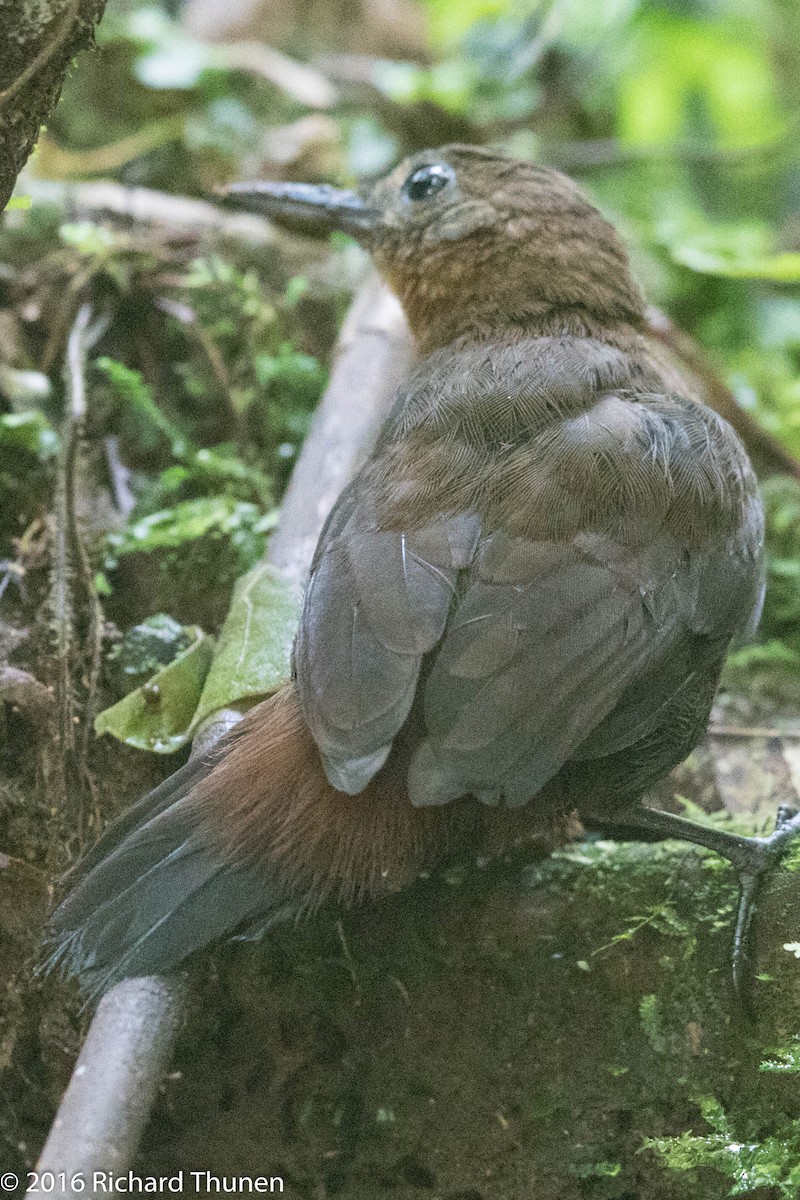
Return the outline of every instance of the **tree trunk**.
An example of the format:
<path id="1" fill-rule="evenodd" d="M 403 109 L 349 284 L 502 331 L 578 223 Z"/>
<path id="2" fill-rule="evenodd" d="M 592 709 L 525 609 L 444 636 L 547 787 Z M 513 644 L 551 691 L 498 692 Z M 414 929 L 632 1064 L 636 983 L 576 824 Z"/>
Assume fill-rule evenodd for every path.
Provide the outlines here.
<path id="1" fill-rule="evenodd" d="M 38 137 L 40 129 L 58 100 L 67 71 L 74 56 L 92 43 L 94 28 L 102 16 L 106 0 L 0 0 L 0 211 L 7 204 L 19 173 L 26 161 Z"/>

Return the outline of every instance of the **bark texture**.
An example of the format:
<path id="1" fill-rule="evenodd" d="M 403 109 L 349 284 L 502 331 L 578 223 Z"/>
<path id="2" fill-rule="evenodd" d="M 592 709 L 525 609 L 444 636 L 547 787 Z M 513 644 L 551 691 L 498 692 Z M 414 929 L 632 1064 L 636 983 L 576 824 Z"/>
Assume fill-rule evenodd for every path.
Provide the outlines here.
<path id="1" fill-rule="evenodd" d="M 19 173 L 26 161 L 38 137 L 40 129 L 58 100 L 69 66 L 77 53 L 92 44 L 94 29 L 104 10 L 106 0 L 0 0 L 0 211 L 7 204 Z"/>

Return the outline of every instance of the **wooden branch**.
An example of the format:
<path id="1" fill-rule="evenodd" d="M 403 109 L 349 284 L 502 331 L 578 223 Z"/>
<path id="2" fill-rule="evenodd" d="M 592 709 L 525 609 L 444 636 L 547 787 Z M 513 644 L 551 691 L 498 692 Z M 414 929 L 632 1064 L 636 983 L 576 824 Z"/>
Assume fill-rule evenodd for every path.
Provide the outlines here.
<path id="1" fill-rule="evenodd" d="M 104 996 L 93 1020 L 74 1073 L 37 1166 L 39 1173 L 52 1170 L 57 1180 L 82 1172 L 88 1180 L 94 1171 L 124 1171 L 130 1165 L 181 1024 L 187 986 L 184 975 L 124 980 Z M 296 582 L 306 578 L 319 533 L 333 503 L 369 450 L 384 419 L 396 384 L 410 361 L 411 343 L 397 301 L 373 278 L 357 296 L 343 330 L 330 382 L 294 471 L 278 529 L 267 554 L 268 560 Z M 193 753 L 206 751 L 242 714 L 233 708 L 212 715 L 196 735 Z M 75 1193 L 57 1188 L 49 1195 L 66 1199 Z M 88 1199 L 95 1194 L 89 1189 L 82 1194 Z"/>
<path id="2" fill-rule="evenodd" d="M 175 230 L 199 236 L 213 234 L 257 246 L 269 246 L 284 237 L 266 218 L 242 212 L 227 211 L 207 201 L 174 195 L 140 187 L 130 187 L 111 181 L 76 183 L 45 180 L 25 175 L 24 186 L 33 203 L 56 207 L 72 218 L 81 217 L 92 219 L 107 216 L 138 224 L 155 225 L 161 230 Z"/>
<path id="3" fill-rule="evenodd" d="M 399 302 L 375 276 L 362 289 L 351 308 L 340 337 L 333 374 L 284 497 L 281 522 L 270 543 L 269 560 L 293 582 L 304 583 L 322 526 L 346 481 L 350 479 L 371 451 L 397 388 L 411 362 L 411 342 Z"/>
<path id="4" fill-rule="evenodd" d="M 229 69 L 237 69 L 257 75 L 277 87 L 300 104 L 316 109 L 328 109 L 333 107 L 339 99 L 337 89 L 318 69 L 298 61 L 261 42 L 255 41 L 221 44 L 215 48 L 215 57 L 219 64 Z"/>
<path id="5" fill-rule="evenodd" d="M 182 1022 L 187 985 L 184 975 L 164 979 L 149 977 L 125 980 L 107 993 L 98 1007 L 37 1166 L 38 1172 L 52 1171 L 57 1182 L 62 1171 L 67 1180 L 81 1174 L 89 1184 L 82 1196 L 98 1196 L 91 1184 L 94 1171 L 126 1171 L 137 1147 Z M 57 1188 L 49 1194 L 60 1197 L 73 1197 L 75 1193 L 69 1185 L 64 1189 Z"/>

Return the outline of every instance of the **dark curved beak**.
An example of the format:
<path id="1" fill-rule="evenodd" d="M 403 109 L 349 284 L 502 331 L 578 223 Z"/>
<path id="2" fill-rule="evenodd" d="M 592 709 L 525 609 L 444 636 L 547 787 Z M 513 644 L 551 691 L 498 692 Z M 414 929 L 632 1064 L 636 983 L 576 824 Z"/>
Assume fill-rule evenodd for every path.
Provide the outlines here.
<path id="1" fill-rule="evenodd" d="M 222 189 L 222 195 L 241 208 L 267 216 L 278 223 L 295 231 L 315 235 L 322 235 L 335 231 L 345 232 L 358 240 L 365 240 L 378 224 L 379 214 L 377 210 L 370 208 L 355 191 L 337 189 L 325 184 L 318 185 L 276 182 L 236 182 Z"/>

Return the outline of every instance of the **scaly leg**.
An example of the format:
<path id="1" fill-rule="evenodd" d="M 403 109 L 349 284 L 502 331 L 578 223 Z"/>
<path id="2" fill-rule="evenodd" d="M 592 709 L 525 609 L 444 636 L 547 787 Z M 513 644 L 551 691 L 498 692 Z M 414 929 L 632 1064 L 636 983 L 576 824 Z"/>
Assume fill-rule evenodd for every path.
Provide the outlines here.
<path id="1" fill-rule="evenodd" d="M 632 840 L 639 834 L 647 840 L 678 839 L 692 842 L 712 850 L 728 859 L 738 872 L 741 890 L 733 941 L 732 968 L 734 990 L 745 1012 L 751 1014 L 750 990 L 752 930 L 759 892 L 766 877 L 785 855 L 791 842 L 800 834 L 800 812 L 788 806 L 782 806 L 778 811 L 775 830 L 769 837 L 748 837 L 707 826 L 667 812 L 642 805 L 615 817 L 585 813 L 581 816 L 587 826 L 599 828 L 613 837 L 616 828 L 624 840 Z"/>

